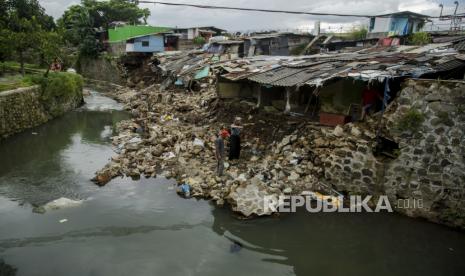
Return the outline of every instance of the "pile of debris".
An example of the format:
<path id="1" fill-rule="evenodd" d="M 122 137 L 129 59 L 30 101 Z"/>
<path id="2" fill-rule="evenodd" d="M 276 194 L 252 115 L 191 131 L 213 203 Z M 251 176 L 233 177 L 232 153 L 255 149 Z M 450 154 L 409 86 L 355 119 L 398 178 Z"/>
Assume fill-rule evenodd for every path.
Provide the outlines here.
<path id="1" fill-rule="evenodd" d="M 192 196 L 211 199 L 219 205 L 229 203 L 233 209 L 245 216 L 264 215 L 269 213 L 263 208 L 263 199 L 265 195 L 297 194 L 309 190 L 330 193 L 331 189 L 320 181 L 325 175 L 325 158 L 337 147 L 347 146 L 335 137 L 340 137 L 340 129 L 325 128 L 287 116 L 280 115 L 280 122 L 269 114 L 261 114 L 250 115 L 253 107 L 238 114 L 238 109 L 233 107 L 237 115 L 244 115 L 244 127 L 241 160 L 226 161 L 224 175 L 220 177 L 216 175 L 216 164 L 214 142 L 219 129 L 232 121 L 232 117 L 222 116 L 229 113 L 223 103 L 218 103 L 214 89 L 205 89 L 198 93 L 175 92 L 171 91 L 159 93 L 159 86 L 155 85 L 138 92 L 125 88 L 118 91 L 117 98 L 125 104 L 135 117 L 131 120 L 123 121 L 118 124 L 118 136 L 113 137 L 113 144 L 118 154 L 112 158 L 110 163 L 98 172 L 94 180 L 99 185 L 104 185 L 113 178 L 119 176 L 128 176 L 136 178 L 141 176 L 152 177 L 160 176 L 176 179 L 180 185 L 185 183 L 190 186 Z M 359 131 L 353 130 L 353 135 L 360 135 Z M 259 116 L 267 116 L 267 122 Z"/>

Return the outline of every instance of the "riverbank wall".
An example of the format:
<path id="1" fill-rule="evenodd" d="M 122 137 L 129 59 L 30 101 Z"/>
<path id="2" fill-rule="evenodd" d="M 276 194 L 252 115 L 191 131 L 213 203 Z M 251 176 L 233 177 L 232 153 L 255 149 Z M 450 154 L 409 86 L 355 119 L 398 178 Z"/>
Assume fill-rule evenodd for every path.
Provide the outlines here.
<path id="1" fill-rule="evenodd" d="M 82 85 L 82 78 L 78 75 L 73 75 L 66 73 L 59 73 L 59 75 L 51 74 L 47 80 L 42 80 L 45 84 L 1 92 L 0 95 L 0 139 L 36 126 L 40 125 L 73 109 L 79 106 L 83 103 Z"/>
<path id="2" fill-rule="evenodd" d="M 380 149 L 388 152 L 389 157 L 382 153 L 375 156 L 372 149 L 376 140 L 370 139 L 355 127 L 340 128 L 331 135 L 337 136 L 331 143 L 336 147 L 321 158 L 325 165 L 325 182 L 331 184 L 336 190 L 349 194 L 386 195 L 396 211 L 414 217 L 421 217 L 434 222 L 465 229 L 465 143 L 465 82 L 456 81 L 410 80 L 384 114 L 381 126 L 381 136 L 391 141 L 391 148 Z M 320 147 L 326 146 L 326 142 L 321 139 Z M 373 122 L 373 133 L 378 126 Z"/>

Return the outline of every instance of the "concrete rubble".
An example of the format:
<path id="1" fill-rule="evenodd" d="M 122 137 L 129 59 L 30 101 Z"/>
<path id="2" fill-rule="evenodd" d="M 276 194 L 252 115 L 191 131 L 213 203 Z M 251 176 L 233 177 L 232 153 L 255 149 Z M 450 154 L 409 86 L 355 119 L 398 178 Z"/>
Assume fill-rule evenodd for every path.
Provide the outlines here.
<path id="1" fill-rule="evenodd" d="M 232 121 L 220 119 L 223 114 L 217 101 L 215 92 L 211 89 L 204 89 L 201 93 L 170 92 L 158 93 L 156 85 L 138 92 L 125 88 L 117 92 L 117 99 L 125 103 L 127 108 L 134 115 L 134 119 L 120 122 L 117 127 L 119 134 L 113 138 L 113 144 L 117 153 L 105 167 L 98 172 L 93 180 L 99 185 L 104 185 L 116 176 L 128 176 L 136 178 L 141 176 L 150 177 L 162 176 L 176 179 L 180 184 L 187 183 L 191 186 L 191 196 L 211 199 L 219 205 L 230 204 L 234 210 L 246 216 L 263 215 L 268 214 L 263 208 L 262 200 L 265 195 L 297 194 L 305 190 L 324 190 L 324 186 L 319 185 L 318 179 L 324 175 L 323 162 L 311 149 L 315 146 L 326 145 L 326 135 L 333 135 L 333 129 L 322 129 L 308 122 L 291 126 L 289 131 L 285 131 L 279 136 L 270 132 L 275 130 L 269 125 L 263 129 L 263 134 L 251 128 L 258 123 L 267 124 L 257 116 L 237 114 L 245 117 L 245 127 L 242 147 L 241 160 L 226 161 L 224 177 L 216 177 L 216 160 L 214 156 L 214 141 L 219 129 Z M 270 136 L 277 137 L 275 142 L 270 143 Z M 282 124 L 289 124 L 284 119 Z M 322 136 L 318 140 L 315 135 Z"/>

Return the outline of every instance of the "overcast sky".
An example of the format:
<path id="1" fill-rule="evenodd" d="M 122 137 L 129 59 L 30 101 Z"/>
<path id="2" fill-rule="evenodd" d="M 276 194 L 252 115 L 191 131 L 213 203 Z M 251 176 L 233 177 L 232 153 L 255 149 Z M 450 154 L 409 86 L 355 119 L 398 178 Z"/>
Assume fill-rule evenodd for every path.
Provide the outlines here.
<path id="1" fill-rule="evenodd" d="M 186 7 L 178 7 L 148 4 L 140 4 L 140 7 L 147 7 L 152 11 L 148 23 L 153 25 L 173 27 L 204 26 L 215 26 L 232 31 L 262 30 L 277 29 L 283 30 L 290 29 L 312 29 L 316 20 L 322 21 L 322 29 L 334 31 L 342 28 L 347 29 L 356 24 L 367 24 L 367 20 L 358 18 L 334 17 L 321 17 L 298 15 L 275 14 L 254 12 L 235 11 L 209 10 Z M 165 2 L 204 4 L 253 8 L 291 10 L 313 12 L 359 14 L 381 14 L 408 10 L 419 13 L 438 16 L 440 11 L 438 4 L 443 3 L 445 7 L 444 14 L 452 13 L 455 7 L 452 0 L 319 0 L 197 0 L 165 0 Z M 57 19 L 61 16 L 66 8 L 74 4 L 79 4 L 81 0 L 38 0 L 48 13 Z M 465 12 L 465 5 L 464 1 L 458 1 L 462 4 L 459 8 L 459 13 Z"/>

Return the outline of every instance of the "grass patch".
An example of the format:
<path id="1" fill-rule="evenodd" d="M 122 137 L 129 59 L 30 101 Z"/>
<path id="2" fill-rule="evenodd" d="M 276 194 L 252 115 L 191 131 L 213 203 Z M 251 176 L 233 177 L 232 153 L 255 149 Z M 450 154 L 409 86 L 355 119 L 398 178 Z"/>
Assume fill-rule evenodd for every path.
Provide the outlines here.
<path id="1" fill-rule="evenodd" d="M 23 77 L 21 75 L 17 74 L 14 75 L 8 75 L 0 76 L 0 92 L 11 90 L 23 87 L 27 87 L 31 86 L 35 84 L 33 80 L 34 77 L 31 75 L 27 75 Z"/>
<path id="2" fill-rule="evenodd" d="M 403 115 L 403 116 L 397 123 L 397 129 L 401 131 L 406 131 L 417 132 L 420 128 L 425 119 L 424 114 L 414 108 L 412 108 L 407 112 Z"/>
<path id="3" fill-rule="evenodd" d="M 7 61 L 2 63 L 1 62 L 1 66 L 3 66 L 9 68 L 20 68 L 20 64 L 19 62 L 11 61 Z M 41 67 L 41 66 L 37 64 L 33 64 L 25 63 L 24 65 L 25 69 L 48 69 L 45 67 Z"/>

